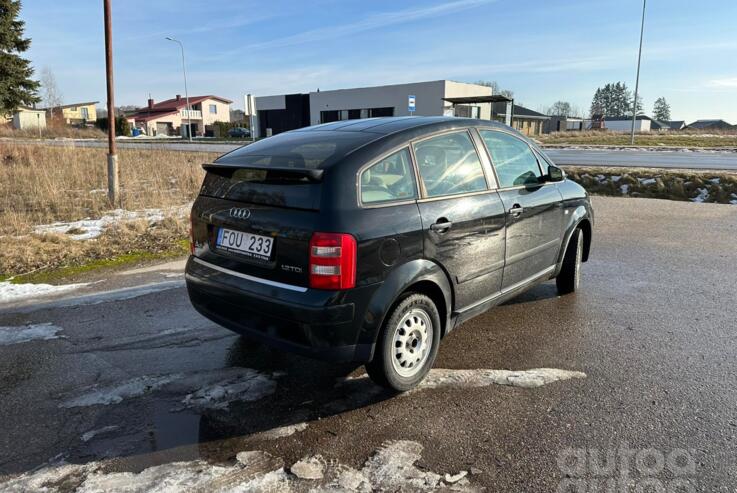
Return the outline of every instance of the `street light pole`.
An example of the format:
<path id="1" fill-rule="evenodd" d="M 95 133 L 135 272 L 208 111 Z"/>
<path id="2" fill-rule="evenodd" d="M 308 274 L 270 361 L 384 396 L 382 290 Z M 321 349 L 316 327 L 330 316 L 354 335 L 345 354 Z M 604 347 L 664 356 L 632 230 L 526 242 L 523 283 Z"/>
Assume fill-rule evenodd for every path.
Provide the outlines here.
<path id="1" fill-rule="evenodd" d="M 109 151 L 107 160 L 108 182 L 108 198 L 111 206 L 116 206 L 119 201 L 119 181 L 118 160 L 116 152 L 115 129 L 115 125 L 116 121 L 114 107 L 113 61 L 112 44 L 112 23 L 111 0 L 104 0 L 105 53 L 106 65 L 107 102 L 108 118 L 108 141 Z"/>
<path id="2" fill-rule="evenodd" d="M 645 14 L 646 0 L 643 0 L 641 27 L 640 39 L 638 55 L 637 69 L 635 91 L 634 95 L 633 110 L 633 117 L 631 133 L 631 145 L 634 145 L 635 141 L 635 130 L 637 110 L 639 83 L 640 68 L 641 58 L 643 39 L 644 30 Z"/>
<path id="3" fill-rule="evenodd" d="M 186 68 L 185 61 L 184 48 L 182 42 L 176 39 L 169 37 L 165 39 L 179 44 L 181 50 L 183 73 L 184 78 L 185 94 L 187 110 L 188 132 L 189 141 L 192 142 L 191 112 L 189 101 L 187 83 Z"/>

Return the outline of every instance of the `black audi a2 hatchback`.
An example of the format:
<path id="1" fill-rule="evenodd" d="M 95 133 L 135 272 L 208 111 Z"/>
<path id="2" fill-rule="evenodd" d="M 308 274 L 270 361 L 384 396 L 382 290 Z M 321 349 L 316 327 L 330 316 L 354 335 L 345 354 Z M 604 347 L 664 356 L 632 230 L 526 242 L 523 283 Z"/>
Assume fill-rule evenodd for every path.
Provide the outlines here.
<path id="1" fill-rule="evenodd" d="M 594 215 L 585 189 L 570 181 L 536 146 L 511 128 L 488 121 L 446 117 L 407 117 L 340 121 L 283 133 L 235 150 L 204 166 L 207 173 L 192 210 L 191 254 L 186 267 L 186 281 L 191 302 L 200 313 L 225 327 L 281 349 L 330 360 L 363 362 L 373 381 L 397 390 L 408 390 L 420 382 L 432 366 L 442 337 L 460 324 L 542 281 L 555 278 L 560 294 L 578 289 L 581 263 L 588 259 Z"/>

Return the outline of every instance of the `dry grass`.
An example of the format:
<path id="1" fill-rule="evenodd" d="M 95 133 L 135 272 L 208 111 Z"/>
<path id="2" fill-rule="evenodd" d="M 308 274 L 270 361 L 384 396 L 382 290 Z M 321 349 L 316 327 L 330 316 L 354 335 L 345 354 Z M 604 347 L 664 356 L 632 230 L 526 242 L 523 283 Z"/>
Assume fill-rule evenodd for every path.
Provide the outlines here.
<path id="1" fill-rule="evenodd" d="M 685 131 L 637 133 L 634 146 L 687 147 L 737 147 L 737 130 L 711 131 L 684 130 Z M 630 133 L 599 131 L 590 131 L 572 132 L 555 132 L 534 137 L 544 144 L 563 145 L 567 144 L 574 145 L 599 145 L 630 146 Z"/>
<path id="2" fill-rule="evenodd" d="M 34 225 L 100 216 L 110 208 L 107 199 L 106 150 L 74 147 L 50 147 L 0 142 L 0 235 L 16 235 L 29 233 Z M 150 150 L 121 150 L 119 155 L 122 208 L 132 210 L 178 206 L 193 200 L 201 184 L 204 173 L 200 164 L 214 159 L 216 154 Z"/>
<path id="3" fill-rule="evenodd" d="M 40 137 L 45 139 L 54 138 L 89 139 L 104 139 L 106 136 L 105 132 L 95 127 L 75 127 L 56 122 L 52 124 L 49 122 L 47 128 L 41 130 Z M 16 130 L 10 124 L 0 124 L 0 137 L 5 138 L 32 139 L 39 139 L 39 129 Z"/>
<path id="4" fill-rule="evenodd" d="M 0 276 L 24 273 L 32 270 L 70 265 L 140 250 L 162 252 L 172 248 L 179 240 L 186 238 L 187 218 L 177 217 L 169 218 L 151 226 L 145 221 L 125 223 L 110 229 L 96 240 L 74 241 L 65 235 L 33 234 L 33 227 L 40 224 L 100 217 L 110 210 L 106 194 L 106 150 L 100 149 L 69 147 L 50 147 L 0 142 L 0 235 L 3 247 L 0 251 Z M 204 174 L 200 163 L 214 160 L 216 154 L 150 150 L 121 150 L 119 155 L 122 208 L 129 210 L 152 208 L 174 208 L 191 202 L 197 194 Z"/>

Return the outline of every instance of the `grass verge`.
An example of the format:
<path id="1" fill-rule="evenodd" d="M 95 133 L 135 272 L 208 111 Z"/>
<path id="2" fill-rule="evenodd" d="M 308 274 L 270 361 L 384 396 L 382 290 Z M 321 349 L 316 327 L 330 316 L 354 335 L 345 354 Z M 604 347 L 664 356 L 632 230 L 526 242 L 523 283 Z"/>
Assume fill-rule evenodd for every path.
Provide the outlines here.
<path id="1" fill-rule="evenodd" d="M 670 132 L 652 132 L 636 134 L 634 147 L 643 147 L 647 146 L 664 147 L 715 148 L 737 148 L 737 132 L 722 132 L 699 133 L 692 131 L 672 131 Z M 592 131 L 572 132 L 555 132 L 534 137 L 544 145 L 585 145 L 630 146 L 630 137 L 629 133 L 600 131 Z"/>
<path id="2" fill-rule="evenodd" d="M 75 265 L 71 265 L 23 274 L 13 277 L 0 277 L 0 281 L 9 281 L 16 284 L 25 283 L 52 283 L 82 276 L 88 274 L 96 273 L 130 267 L 143 263 L 181 257 L 189 253 L 188 241 L 184 239 L 175 243 L 170 249 L 156 252 L 141 250 L 134 251 L 104 259 L 96 259 Z"/>

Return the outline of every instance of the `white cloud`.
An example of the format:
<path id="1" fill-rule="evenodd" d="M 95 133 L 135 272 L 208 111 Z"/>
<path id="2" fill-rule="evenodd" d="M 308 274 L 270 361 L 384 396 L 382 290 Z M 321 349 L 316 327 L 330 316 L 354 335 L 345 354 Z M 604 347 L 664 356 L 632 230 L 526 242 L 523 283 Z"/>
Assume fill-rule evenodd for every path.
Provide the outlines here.
<path id="1" fill-rule="evenodd" d="M 707 83 L 707 87 L 724 88 L 737 88 L 737 77 L 730 77 L 732 78 L 714 79 Z"/>

